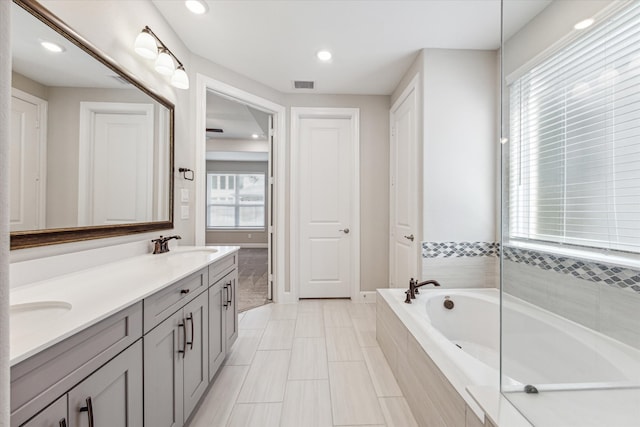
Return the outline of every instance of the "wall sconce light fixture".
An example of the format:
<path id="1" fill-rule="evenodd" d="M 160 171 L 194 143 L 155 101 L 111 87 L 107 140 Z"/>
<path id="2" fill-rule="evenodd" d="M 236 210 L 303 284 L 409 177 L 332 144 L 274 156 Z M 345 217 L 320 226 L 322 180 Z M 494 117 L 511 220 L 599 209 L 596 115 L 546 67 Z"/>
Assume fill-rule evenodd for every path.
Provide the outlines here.
<path id="1" fill-rule="evenodd" d="M 183 65 L 177 58 L 157 36 L 148 26 L 145 26 L 135 40 L 134 49 L 136 53 L 147 59 L 155 60 L 155 70 L 162 75 L 171 76 L 171 85 L 180 89 L 189 89 L 189 79 L 186 73 Z"/>

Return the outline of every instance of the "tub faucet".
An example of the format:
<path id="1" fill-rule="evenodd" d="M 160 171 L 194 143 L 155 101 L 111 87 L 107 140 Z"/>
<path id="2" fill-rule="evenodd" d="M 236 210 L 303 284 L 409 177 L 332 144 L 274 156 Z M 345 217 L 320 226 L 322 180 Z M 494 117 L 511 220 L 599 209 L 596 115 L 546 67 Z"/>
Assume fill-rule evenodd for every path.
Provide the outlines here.
<path id="1" fill-rule="evenodd" d="M 154 247 L 153 254 L 160 254 L 164 253 L 169 252 L 168 242 L 173 239 L 181 239 L 181 236 L 177 235 L 173 235 L 175 236 L 171 236 L 165 237 L 161 236 L 157 239 L 150 240 L 154 243 Z"/>
<path id="2" fill-rule="evenodd" d="M 406 298 L 404 302 L 409 304 L 411 303 L 411 299 L 415 299 L 415 294 L 419 294 L 418 288 L 427 285 L 432 284 L 437 287 L 442 286 L 435 280 L 427 280 L 422 282 L 418 282 L 418 281 L 411 278 L 409 286 L 409 290 L 405 292 Z"/>

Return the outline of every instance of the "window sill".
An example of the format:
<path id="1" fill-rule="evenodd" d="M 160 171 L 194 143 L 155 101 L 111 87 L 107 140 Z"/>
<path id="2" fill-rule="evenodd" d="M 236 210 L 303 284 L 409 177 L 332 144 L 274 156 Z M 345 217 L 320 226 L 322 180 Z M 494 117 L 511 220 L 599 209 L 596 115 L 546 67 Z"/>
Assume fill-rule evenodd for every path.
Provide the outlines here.
<path id="1" fill-rule="evenodd" d="M 586 248 L 583 249 L 543 243 L 538 243 L 518 241 L 505 241 L 505 247 L 512 247 L 527 250 L 532 250 L 550 254 L 570 257 L 593 262 L 598 262 L 610 265 L 640 270 L 640 255 L 616 251 L 605 252 L 599 251 L 595 249 L 591 250 Z"/>

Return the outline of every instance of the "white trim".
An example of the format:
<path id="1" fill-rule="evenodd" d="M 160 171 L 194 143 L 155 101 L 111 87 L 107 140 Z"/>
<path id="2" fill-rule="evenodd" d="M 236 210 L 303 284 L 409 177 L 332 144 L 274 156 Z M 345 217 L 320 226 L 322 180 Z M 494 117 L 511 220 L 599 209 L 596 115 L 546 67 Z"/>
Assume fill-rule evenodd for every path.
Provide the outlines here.
<path id="1" fill-rule="evenodd" d="M 376 299 L 377 291 L 360 291 L 356 298 L 353 302 L 366 303 L 370 303 L 374 304 L 376 303 Z"/>
<path id="2" fill-rule="evenodd" d="M 416 192 L 415 196 L 416 204 L 414 229 L 415 228 L 416 253 L 414 255 L 416 258 L 415 264 L 416 266 L 415 277 L 422 277 L 422 253 L 423 229 L 422 225 L 423 209 L 422 197 L 423 185 L 423 165 L 422 148 L 423 142 L 420 125 L 424 121 L 420 104 L 423 97 L 419 91 L 420 87 L 420 73 L 417 72 L 390 108 L 389 115 L 389 138 L 390 146 L 389 159 L 393 159 L 392 153 L 393 147 L 393 119 L 395 114 L 398 109 L 411 93 L 415 93 L 414 100 L 416 147 Z M 394 269 L 391 268 L 394 261 L 392 250 L 395 239 L 390 227 L 393 223 L 393 207 L 390 203 L 389 208 L 390 229 L 389 232 L 389 272 L 388 283 L 392 283 Z M 389 176 L 389 189 L 391 198 L 392 184 L 394 169 L 390 163 Z M 403 287 L 403 285 L 395 283 L 395 287 Z"/>
<path id="3" fill-rule="evenodd" d="M 206 201 L 204 197 L 206 181 L 200 177 L 206 176 L 206 137 L 205 132 L 199 130 L 206 128 L 206 98 L 207 90 L 213 91 L 220 96 L 249 105 L 255 108 L 273 115 L 275 138 L 273 158 L 274 162 L 275 187 L 273 201 L 275 205 L 275 242 L 276 250 L 275 259 L 276 263 L 274 274 L 275 291 L 273 298 L 275 302 L 293 302 L 297 300 L 290 293 L 285 291 L 285 231 L 286 224 L 285 220 L 286 160 L 286 107 L 214 79 L 198 73 L 196 77 L 196 106 L 194 127 L 195 131 L 195 193 L 195 245 L 204 245 L 206 241 Z"/>
<path id="4" fill-rule="evenodd" d="M 299 300 L 299 225 L 299 170 L 298 165 L 299 149 L 298 134 L 300 118 L 346 118 L 351 120 L 351 124 L 353 139 L 353 163 L 351 221 L 352 226 L 351 265 L 351 283 L 350 298 L 354 301 L 358 300 L 360 295 L 360 245 L 361 241 L 360 234 L 360 161 L 359 108 L 327 108 L 305 107 L 291 107 L 290 156 L 290 240 L 290 293 L 294 296 L 293 301 Z"/>
<path id="5" fill-rule="evenodd" d="M 33 104 L 37 107 L 37 118 L 39 126 L 38 131 L 39 158 L 38 167 L 39 180 L 38 187 L 38 192 L 37 196 L 39 205 L 37 215 L 38 228 L 46 228 L 46 200 L 47 178 L 47 141 L 48 105 L 48 101 L 40 98 L 16 88 L 11 87 L 11 96 Z"/>
<path id="6" fill-rule="evenodd" d="M 265 249 L 269 248 L 267 243 L 224 243 L 225 246 L 238 246 L 241 248 L 252 248 Z"/>

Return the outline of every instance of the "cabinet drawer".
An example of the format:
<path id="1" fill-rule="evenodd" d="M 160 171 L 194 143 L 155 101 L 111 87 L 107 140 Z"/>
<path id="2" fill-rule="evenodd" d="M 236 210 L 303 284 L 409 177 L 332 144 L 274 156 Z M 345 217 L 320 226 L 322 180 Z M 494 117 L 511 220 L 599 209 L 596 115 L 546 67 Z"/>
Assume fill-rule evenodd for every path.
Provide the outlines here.
<path id="1" fill-rule="evenodd" d="M 208 270 L 205 268 L 185 278 L 147 298 L 143 300 L 144 308 L 144 332 L 145 334 L 197 296 L 208 287 Z"/>
<path id="2" fill-rule="evenodd" d="M 142 336 L 142 304 L 138 303 L 43 351 L 11 368 L 11 426 L 16 427 L 41 410 L 137 340 Z"/>
<path id="3" fill-rule="evenodd" d="M 236 252 L 210 265 L 209 266 L 209 286 L 213 285 L 232 270 L 237 267 L 237 261 L 238 253 Z"/>

